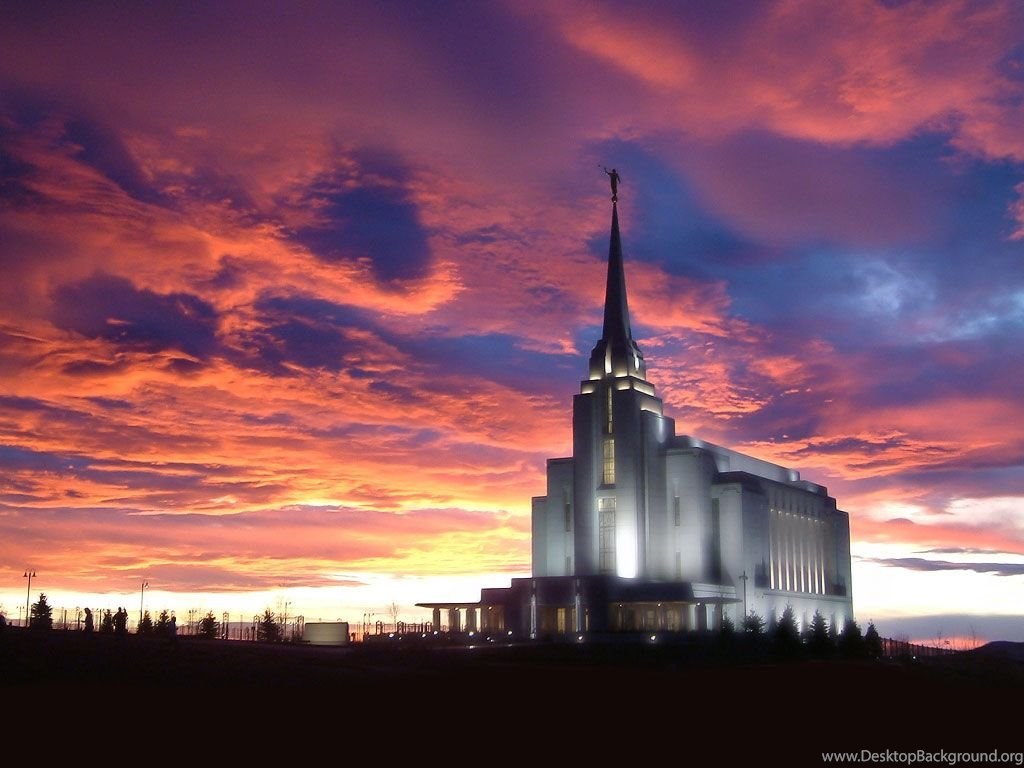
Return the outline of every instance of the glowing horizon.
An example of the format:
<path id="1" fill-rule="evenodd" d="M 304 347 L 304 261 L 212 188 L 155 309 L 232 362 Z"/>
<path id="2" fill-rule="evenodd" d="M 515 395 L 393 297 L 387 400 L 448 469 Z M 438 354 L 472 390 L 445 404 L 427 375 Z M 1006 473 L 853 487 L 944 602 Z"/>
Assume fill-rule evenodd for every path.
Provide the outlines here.
<path id="1" fill-rule="evenodd" d="M 397 601 L 411 618 L 415 601 L 475 598 L 474 591 L 530 572 L 529 497 L 543 493 L 545 459 L 571 453 L 570 408 L 600 326 L 610 209 L 602 164 L 621 172 L 620 213 L 634 332 L 656 389 L 678 430 L 791 468 L 825 486 L 851 516 L 855 609 L 862 626 L 873 618 L 883 634 L 939 635 L 1024 640 L 1015 624 L 1024 569 L 1024 143 L 1024 9 L 1014 2 L 884 2 L 750 4 L 741 16 L 698 4 L 681 8 L 512 2 L 473 7 L 310 6 L 301 13 L 255 4 L 193 10 L 17 9 L 0 35 L 0 489 L 0 610 L 15 621 L 25 604 L 25 568 L 54 606 L 126 607 L 134 622 L 142 579 L 153 611 L 272 609 L 287 601 L 305 616 L 356 621 Z"/>

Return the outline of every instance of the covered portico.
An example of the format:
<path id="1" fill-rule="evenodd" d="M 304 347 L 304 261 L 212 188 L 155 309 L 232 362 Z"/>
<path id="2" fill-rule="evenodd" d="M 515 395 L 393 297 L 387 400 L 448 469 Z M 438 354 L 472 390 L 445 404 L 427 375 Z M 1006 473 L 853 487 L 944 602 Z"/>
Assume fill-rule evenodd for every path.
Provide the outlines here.
<path id="1" fill-rule="evenodd" d="M 602 575 L 577 577 L 545 577 L 513 579 L 509 588 L 483 589 L 480 602 L 418 603 L 419 607 L 432 608 L 434 628 L 442 627 L 442 619 L 447 619 L 447 632 L 511 633 L 539 637 L 596 632 L 679 632 L 715 630 L 721 626 L 724 605 L 740 602 L 732 586 L 708 583 L 643 581 Z"/>
<path id="2" fill-rule="evenodd" d="M 426 603 L 416 603 L 417 607 L 432 609 L 432 624 L 435 631 L 446 631 L 451 633 L 472 632 L 478 631 L 478 620 L 481 614 L 481 602 L 428 602 Z M 446 623 L 441 623 L 443 618 Z"/>

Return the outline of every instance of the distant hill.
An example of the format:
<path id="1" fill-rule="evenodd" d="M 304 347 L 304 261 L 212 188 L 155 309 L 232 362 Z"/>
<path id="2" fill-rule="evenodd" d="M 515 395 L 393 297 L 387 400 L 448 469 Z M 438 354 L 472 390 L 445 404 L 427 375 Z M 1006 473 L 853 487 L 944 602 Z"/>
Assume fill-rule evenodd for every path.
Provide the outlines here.
<path id="1" fill-rule="evenodd" d="M 992 641 L 967 653 L 987 658 L 1001 659 L 1024 663 L 1024 643 L 1020 642 L 1002 641 Z"/>

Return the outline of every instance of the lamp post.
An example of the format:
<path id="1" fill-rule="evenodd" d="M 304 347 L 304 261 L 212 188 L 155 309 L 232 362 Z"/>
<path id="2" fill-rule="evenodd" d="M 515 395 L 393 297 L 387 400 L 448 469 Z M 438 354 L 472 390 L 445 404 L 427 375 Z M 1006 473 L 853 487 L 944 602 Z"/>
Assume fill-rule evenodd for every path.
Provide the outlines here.
<path id="1" fill-rule="evenodd" d="M 747 590 L 747 582 L 749 578 L 744 570 L 740 578 L 743 583 L 743 596 L 744 616 L 744 620 L 747 615 L 747 598 L 746 594 Z"/>
<path id="2" fill-rule="evenodd" d="M 22 576 L 28 580 L 27 585 L 26 599 L 25 618 L 25 626 L 30 627 L 30 595 L 32 578 L 36 577 L 36 572 L 33 570 L 26 570 Z"/>
<path id="3" fill-rule="evenodd" d="M 141 630 L 143 619 L 143 615 L 144 597 L 145 591 L 149 585 L 147 580 L 143 580 L 141 583 L 140 608 L 138 627 Z"/>

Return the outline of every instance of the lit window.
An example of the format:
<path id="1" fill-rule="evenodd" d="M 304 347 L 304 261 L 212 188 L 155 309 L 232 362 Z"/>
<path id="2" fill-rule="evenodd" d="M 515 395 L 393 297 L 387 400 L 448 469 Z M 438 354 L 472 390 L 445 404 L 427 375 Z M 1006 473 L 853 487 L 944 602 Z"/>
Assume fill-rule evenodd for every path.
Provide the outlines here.
<path id="1" fill-rule="evenodd" d="M 606 403 L 606 425 L 605 432 L 609 435 L 613 433 L 613 419 L 612 396 L 612 390 L 609 386 L 606 391 L 607 392 Z"/>
<path id="2" fill-rule="evenodd" d="M 614 439 L 610 437 L 606 437 L 603 442 L 603 484 L 610 485 L 615 483 L 615 462 Z"/>
<path id="3" fill-rule="evenodd" d="M 615 573 L 616 567 L 616 548 L 615 523 L 616 501 L 615 497 L 601 497 L 598 501 L 599 529 L 599 573 Z"/>

